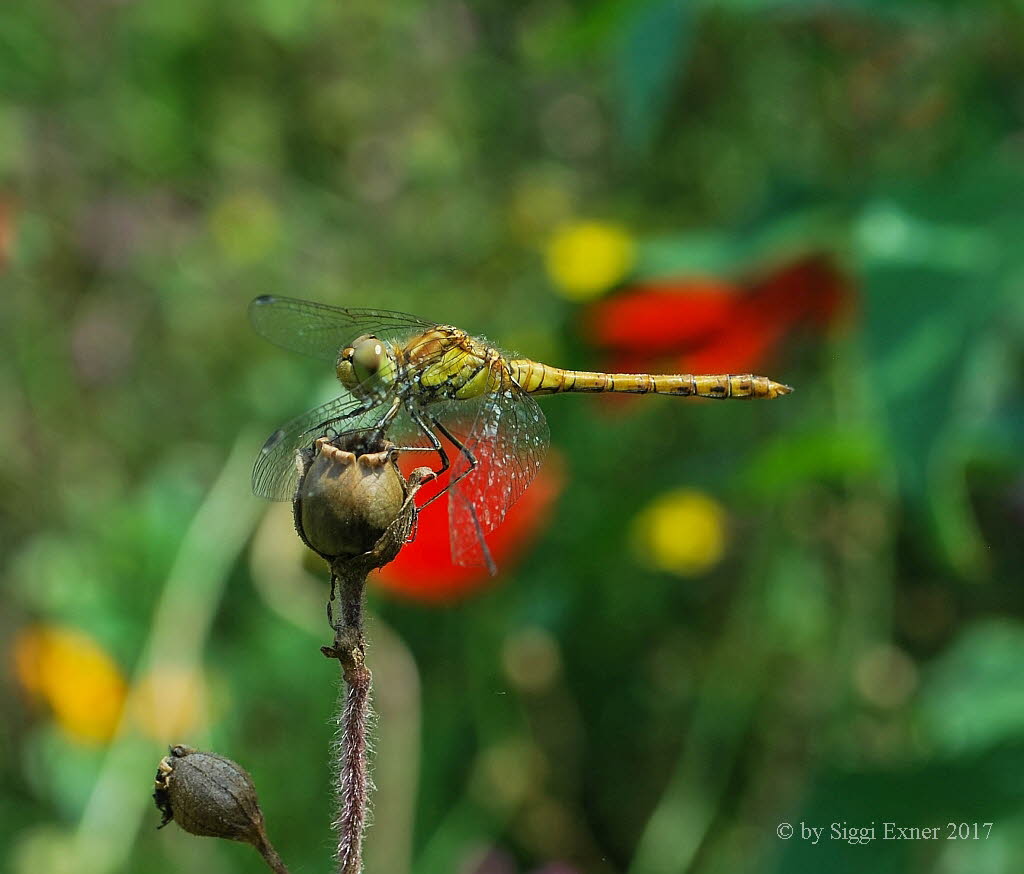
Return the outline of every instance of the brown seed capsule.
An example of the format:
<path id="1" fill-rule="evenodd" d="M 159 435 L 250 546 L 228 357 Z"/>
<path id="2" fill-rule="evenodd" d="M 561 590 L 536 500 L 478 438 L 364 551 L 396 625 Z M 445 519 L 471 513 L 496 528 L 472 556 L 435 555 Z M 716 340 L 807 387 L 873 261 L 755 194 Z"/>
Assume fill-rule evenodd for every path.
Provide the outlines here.
<path id="1" fill-rule="evenodd" d="M 286 867 L 267 837 L 263 816 L 251 777 L 241 766 L 229 759 L 212 753 L 200 752 L 183 744 L 170 747 L 169 755 L 161 760 L 156 773 L 154 799 L 163 816 L 160 829 L 173 819 L 184 830 L 194 835 L 219 837 L 248 843 L 255 847 L 275 874 L 288 874 Z"/>
<path id="2" fill-rule="evenodd" d="M 396 449 L 381 439 L 369 446 L 357 434 L 338 440 L 318 439 L 306 462 L 295 500 L 296 527 L 308 545 L 327 558 L 365 554 L 374 548 L 404 514 L 411 515 L 415 510 L 407 499 L 409 492 L 396 463 Z"/>
<path id="3" fill-rule="evenodd" d="M 184 745 L 171 747 L 169 756 L 161 760 L 157 772 L 154 798 L 163 815 L 162 827 L 172 819 L 188 833 L 203 836 L 211 836 L 246 842 L 258 847 L 266 841 L 263 817 L 251 777 L 241 766 L 227 758 L 211 753 L 197 751 Z"/>

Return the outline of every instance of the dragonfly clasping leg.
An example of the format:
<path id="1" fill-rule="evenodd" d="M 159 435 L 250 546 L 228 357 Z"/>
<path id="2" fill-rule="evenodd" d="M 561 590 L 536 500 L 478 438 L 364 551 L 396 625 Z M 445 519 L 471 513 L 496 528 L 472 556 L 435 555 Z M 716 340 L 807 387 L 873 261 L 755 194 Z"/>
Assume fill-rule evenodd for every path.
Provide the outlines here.
<path id="1" fill-rule="evenodd" d="M 469 467 L 448 483 L 438 494 L 431 497 L 423 506 L 424 507 L 441 495 L 450 490 L 462 479 L 478 468 L 479 462 L 470 449 L 457 438 L 435 418 L 431 416 L 431 423 L 448 439 L 456 446 L 469 462 Z M 469 512 L 473 522 L 479 544 L 487 567 L 491 576 L 496 576 L 497 568 L 486 541 L 481 523 L 477 514 L 476 508 L 472 503 L 467 501 Z"/>
<path id="2" fill-rule="evenodd" d="M 469 468 L 458 475 L 436 494 L 432 496 L 422 505 L 420 509 L 424 508 L 447 492 L 463 478 L 477 468 L 478 461 L 471 451 L 443 425 L 435 418 L 431 416 L 429 421 L 436 428 L 452 443 L 467 460 L 469 464 Z M 448 469 L 450 464 L 447 456 L 432 430 L 425 428 L 432 441 L 437 441 L 438 451 L 442 458 L 442 468 L 436 473 L 439 475 Z"/>
<path id="3" fill-rule="evenodd" d="M 382 440 L 388 427 L 394 419 L 402 405 L 402 401 L 401 397 L 395 397 L 392 402 L 390 407 L 375 427 L 374 434 L 375 440 Z"/>
<path id="4" fill-rule="evenodd" d="M 436 479 L 449 468 L 450 464 L 447 454 L 437 436 L 424 420 L 420 412 L 412 406 L 408 406 L 407 410 L 413 420 L 428 438 L 432 445 L 427 451 L 433 451 L 437 453 L 441 461 L 441 466 L 439 470 L 433 472 L 433 476 L 429 479 Z M 431 499 L 424 503 L 424 507 L 435 498 Z M 430 419 L 436 426 L 436 420 Z M 443 489 L 438 496 L 444 491 Z"/>

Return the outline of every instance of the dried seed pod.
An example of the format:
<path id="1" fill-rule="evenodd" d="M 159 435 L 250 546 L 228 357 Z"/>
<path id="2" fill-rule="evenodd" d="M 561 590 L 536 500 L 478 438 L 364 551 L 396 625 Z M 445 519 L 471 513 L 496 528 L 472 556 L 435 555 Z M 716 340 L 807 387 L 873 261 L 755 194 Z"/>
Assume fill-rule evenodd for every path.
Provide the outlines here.
<path id="1" fill-rule="evenodd" d="M 160 761 L 156 777 L 154 798 L 163 815 L 162 827 L 173 819 L 184 830 L 194 835 L 220 837 L 249 843 L 259 847 L 266 842 L 264 821 L 251 777 L 241 766 L 229 759 L 212 753 L 198 751 L 188 746 L 177 745 L 170 748 L 170 754 Z"/>
<path id="2" fill-rule="evenodd" d="M 253 781 L 245 769 L 231 760 L 213 753 L 201 752 L 184 745 L 174 745 L 159 763 L 155 781 L 154 799 L 163 816 L 160 829 L 173 819 L 184 830 L 194 835 L 218 837 L 248 843 L 255 847 L 275 874 L 288 874 L 288 870 L 267 837 L 263 813 L 259 806 Z"/>
<path id="3" fill-rule="evenodd" d="M 397 452 L 394 445 L 380 439 L 368 444 L 364 435 L 346 435 L 334 440 L 319 438 L 303 462 L 304 471 L 297 490 L 294 507 L 297 530 L 308 546 L 329 559 L 370 553 L 387 536 L 400 535 L 393 551 L 397 553 L 411 527 L 415 509 L 409 500 L 410 490 L 396 463 Z"/>

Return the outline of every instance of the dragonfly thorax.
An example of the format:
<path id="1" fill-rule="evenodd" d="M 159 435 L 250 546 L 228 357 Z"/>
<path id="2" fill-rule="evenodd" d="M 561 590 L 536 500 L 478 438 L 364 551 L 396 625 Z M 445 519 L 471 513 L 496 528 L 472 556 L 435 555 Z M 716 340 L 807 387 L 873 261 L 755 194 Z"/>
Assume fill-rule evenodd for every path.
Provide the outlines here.
<path id="1" fill-rule="evenodd" d="M 404 363 L 414 381 L 417 399 L 423 404 L 444 399 L 464 400 L 495 392 L 504 386 L 508 378 L 500 353 L 495 349 L 472 338 L 464 332 L 452 326 L 438 326 L 432 330 L 424 333 L 406 345 L 401 354 Z"/>

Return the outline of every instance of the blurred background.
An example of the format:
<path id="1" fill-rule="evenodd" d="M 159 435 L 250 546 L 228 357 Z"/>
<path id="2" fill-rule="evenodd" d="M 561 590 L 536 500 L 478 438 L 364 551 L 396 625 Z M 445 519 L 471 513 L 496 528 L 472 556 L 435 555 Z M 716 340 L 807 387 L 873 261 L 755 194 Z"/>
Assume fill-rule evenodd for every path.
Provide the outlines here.
<path id="1" fill-rule="evenodd" d="M 366 850 L 371 874 L 669 874 L 673 872 L 1016 872 L 1024 855 L 1024 385 L 1024 11 L 1004 0 L 434 2 L 40 0 L 0 6 L 0 577 L 1 681 L 0 868 L 20 874 L 260 870 L 252 848 L 156 828 L 151 779 L 168 743 L 184 742 L 234 757 L 254 774 L 274 841 L 294 872 L 330 869 L 330 749 L 338 667 L 324 659 L 326 572 L 295 539 L 289 509 L 251 497 L 248 472 L 266 434 L 337 391 L 329 366 L 286 353 L 257 338 L 245 319 L 248 300 L 265 293 L 405 311 L 455 324 L 528 356 L 570 367 L 762 373 L 797 387 L 789 398 L 753 404 L 575 396 L 542 399 L 553 431 L 551 463 L 493 540 L 499 578 L 447 564 L 443 508 L 423 514 L 419 540 L 369 586 L 370 661 L 377 689 L 376 804 Z M 941 831 L 933 842 L 780 841 L 777 824 L 865 827 L 885 821 Z M 992 823 L 988 838 L 947 840 L 947 823 Z"/>

